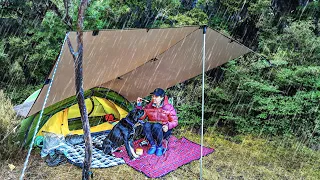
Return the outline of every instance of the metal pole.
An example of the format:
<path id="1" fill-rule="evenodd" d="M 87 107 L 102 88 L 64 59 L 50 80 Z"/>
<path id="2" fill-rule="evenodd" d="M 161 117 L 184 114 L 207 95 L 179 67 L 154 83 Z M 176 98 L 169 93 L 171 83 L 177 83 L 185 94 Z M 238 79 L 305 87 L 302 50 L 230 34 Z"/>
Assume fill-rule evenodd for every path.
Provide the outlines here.
<path id="1" fill-rule="evenodd" d="M 203 147 L 203 133 L 204 115 L 204 94 L 205 76 L 205 41 L 207 26 L 203 26 L 203 39 L 202 60 L 202 109 L 201 126 L 201 149 L 200 166 L 200 180 L 202 180 L 202 165 Z"/>

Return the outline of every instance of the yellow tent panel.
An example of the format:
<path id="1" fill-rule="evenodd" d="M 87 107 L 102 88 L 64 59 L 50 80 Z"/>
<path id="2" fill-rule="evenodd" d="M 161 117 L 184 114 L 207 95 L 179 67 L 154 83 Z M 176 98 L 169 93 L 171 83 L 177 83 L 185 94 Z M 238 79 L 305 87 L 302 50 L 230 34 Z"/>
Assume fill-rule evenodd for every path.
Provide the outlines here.
<path id="1" fill-rule="evenodd" d="M 121 119 L 127 116 L 128 112 L 120 107 L 118 105 L 114 104 L 118 111 L 120 115 L 120 119 Z"/>
<path id="2" fill-rule="evenodd" d="M 61 111 L 52 116 L 43 126 L 39 131 L 37 135 L 43 136 L 43 132 L 51 132 L 57 134 L 63 134 L 61 126 L 63 125 L 64 121 L 65 112 L 68 110 L 64 110 L 62 111 Z"/>
<path id="3" fill-rule="evenodd" d="M 101 124 L 90 128 L 90 131 L 91 133 L 103 131 L 110 130 L 113 128 L 113 125 L 107 122 L 105 122 Z M 70 131 L 72 135 L 73 134 L 81 134 L 85 133 L 83 131 L 83 129 L 79 129 L 79 130 Z"/>
<path id="4" fill-rule="evenodd" d="M 110 101 L 109 100 L 97 97 L 96 98 L 102 106 L 107 114 L 113 114 L 116 119 L 119 119 L 120 118 L 120 114 L 116 107 L 115 107 L 114 103 L 113 103 Z"/>
<path id="5" fill-rule="evenodd" d="M 89 114 L 91 111 L 90 117 L 100 117 L 101 120 L 98 123 L 98 124 L 91 127 L 90 130 L 91 133 L 109 130 L 113 129 L 113 125 L 108 122 L 104 122 L 104 114 L 113 114 L 115 118 L 119 120 L 124 117 L 129 113 L 111 101 L 103 98 L 97 97 L 92 97 L 85 100 L 86 106 Z M 80 125 L 81 121 L 79 109 L 78 104 L 76 104 L 59 112 L 52 116 L 43 126 L 38 133 L 37 136 L 42 136 L 44 132 L 51 132 L 57 134 L 61 134 L 65 136 L 69 134 L 82 134 L 84 133 L 82 128 L 78 129 L 73 129 L 71 130 L 69 126 L 72 119 L 78 121 L 78 125 Z M 92 110 L 93 107 L 93 112 Z"/>
<path id="6" fill-rule="evenodd" d="M 87 109 L 87 111 L 89 114 L 92 110 L 93 107 L 93 111 L 90 115 L 91 117 L 94 116 L 102 116 L 106 113 L 104 109 L 103 105 L 101 105 L 99 101 L 95 98 L 97 97 L 92 97 L 91 99 L 89 98 L 85 100 L 85 102 Z M 78 104 L 76 104 L 70 107 L 69 106 L 68 119 L 77 118 L 75 117 L 80 117 L 79 107 Z"/>

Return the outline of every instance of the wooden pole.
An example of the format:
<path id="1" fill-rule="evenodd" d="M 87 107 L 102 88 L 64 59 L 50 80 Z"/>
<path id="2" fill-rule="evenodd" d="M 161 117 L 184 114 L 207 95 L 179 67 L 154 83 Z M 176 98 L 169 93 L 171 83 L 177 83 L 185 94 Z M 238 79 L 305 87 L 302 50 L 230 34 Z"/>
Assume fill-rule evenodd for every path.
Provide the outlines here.
<path id="1" fill-rule="evenodd" d="M 90 173 L 90 169 L 92 158 L 92 141 L 90 131 L 90 126 L 89 124 L 87 110 L 85 105 L 83 85 L 83 69 L 82 65 L 83 57 L 83 31 L 82 33 L 83 28 L 84 14 L 86 7 L 87 9 L 88 0 L 81 0 L 78 12 L 77 31 L 77 52 L 75 53 L 72 47 L 69 37 L 68 36 L 67 42 L 68 40 L 69 49 L 73 57 L 75 66 L 75 77 L 76 95 L 78 103 L 81 116 L 83 131 L 84 131 L 85 151 L 85 156 L 83 164 L 82 179 L 85 180 L 89 180 L 90 176 L 89 171 Z"/>

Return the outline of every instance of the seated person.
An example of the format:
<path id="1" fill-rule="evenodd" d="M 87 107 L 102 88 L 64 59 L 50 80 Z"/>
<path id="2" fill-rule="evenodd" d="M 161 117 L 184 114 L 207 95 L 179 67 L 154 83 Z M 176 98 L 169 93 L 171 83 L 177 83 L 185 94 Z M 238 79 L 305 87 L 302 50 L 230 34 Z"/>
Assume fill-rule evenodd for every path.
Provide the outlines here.
<path id="1" fill-rule="evenodd" d="M 151 146 L 149 150 L 148 149 L 148 154 L 154 154 L 154 153 L 158 156 L 162 156 L 163 152 L 162 141 L 164 137 L 168 137 L 171 133 L 172 129 L 178 125 L 178 118 L 175 110 L 173 106 L 168 102 L 168 98 L 165 94 L 164 90 L 160 88 L 156 88 L 152 94 L 152 101 L 143 108 L 142 109 L 141 104 L 142 98 L 138 97 L 137 102 L 137 106 L 136 108 L 145 110 L 145 114 L 140 119 L 142 120 L 148 117 L 148 122 L 143 123 L 143 130 L 145 135 Z"/>

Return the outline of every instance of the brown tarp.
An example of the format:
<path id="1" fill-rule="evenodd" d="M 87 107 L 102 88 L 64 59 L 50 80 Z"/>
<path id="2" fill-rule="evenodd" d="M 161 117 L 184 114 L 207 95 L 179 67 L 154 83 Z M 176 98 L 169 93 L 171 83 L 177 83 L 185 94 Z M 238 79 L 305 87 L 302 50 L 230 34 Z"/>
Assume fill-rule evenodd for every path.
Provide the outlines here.
<path id="1" fill-rule="evenodd" d="M 138 97 L 144 97 L 158 87 L 165 89 L 202 73 L 203 30 L 199 26 L 159 29 L 102 30 L 94 37 L 92 31 L 84 33 L 84 37 L 83 78 L 84 90 L 99 86 L 109 88 L 119 93 L 129 100 L 134 100 Z M 223 64 L 228 61 L 250 52 L 251 50 L 216 31 L 208 28 L 206 35 L 206 71 Z M 69 51 L 67 44 L 65 43 L 47 102 L 46 107 L 51 105 L 71 96 L 75 95 L 75 76 L 73 59 Z M 42 90 L 30 111 L 28 115 L 32 115 L 41 110 L 49 85 L 45 85 Z M 76 32 L 70 32 L 69 37 L 74 47 L 76 47 Z M 53 68 L 49 77 L 51 79 L 53 72 Z"/>

